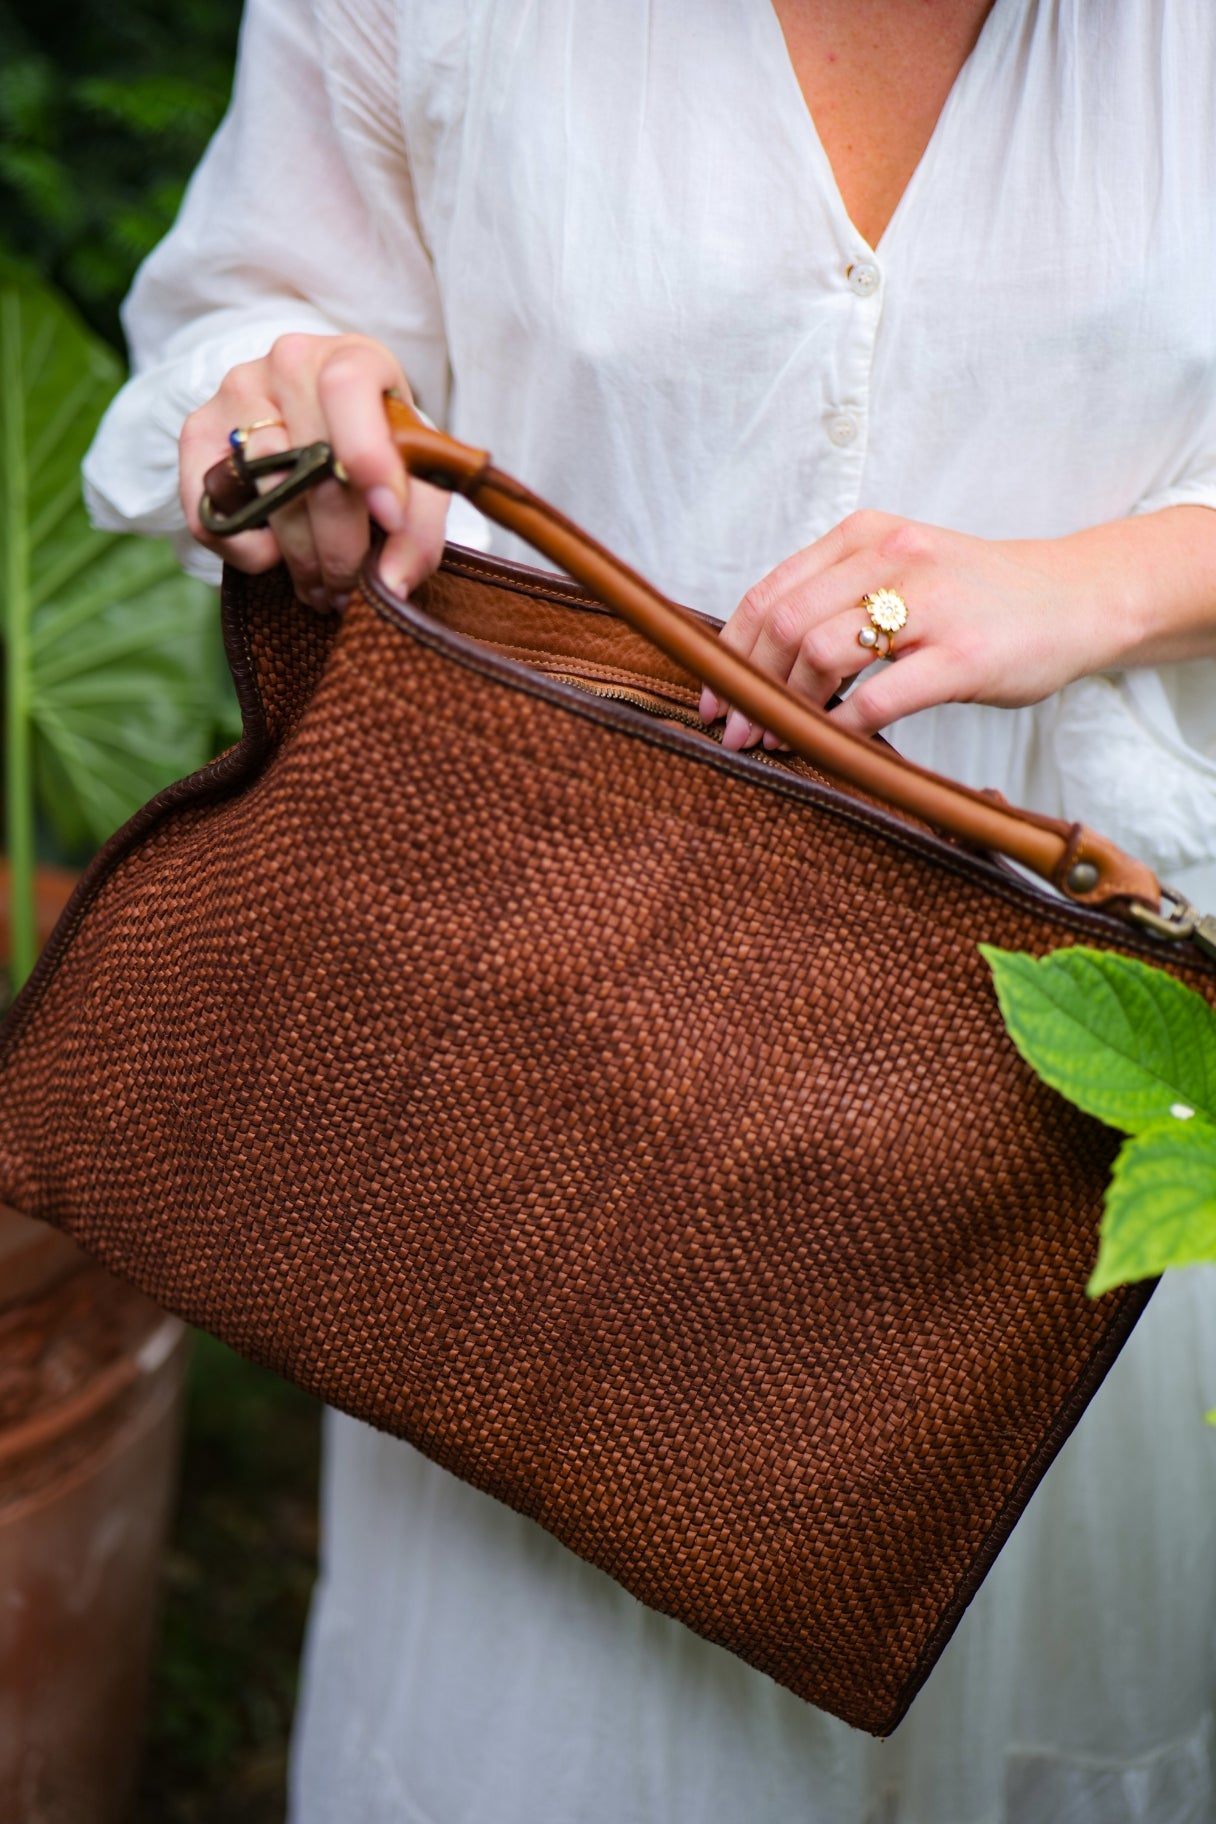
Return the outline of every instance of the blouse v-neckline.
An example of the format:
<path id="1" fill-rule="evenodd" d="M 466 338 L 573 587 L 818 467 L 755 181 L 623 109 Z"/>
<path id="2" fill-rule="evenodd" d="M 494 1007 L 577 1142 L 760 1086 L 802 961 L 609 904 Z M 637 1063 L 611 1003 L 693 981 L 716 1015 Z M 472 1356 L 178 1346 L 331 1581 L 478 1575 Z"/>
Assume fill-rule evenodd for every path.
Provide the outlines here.
<path id="1" fill-rule="evenodd" d="M 931 133 L 876 243 L 872 245 L 850 217 L 837 177 L 795 69 L 781 21 L 774 0 L 761 0 L 780 73 L 783 104 L 796 110 L 801 122 L 801 135 L 834 215 L 852 240 L 881 260 L 936 162 L 951 119 L 981 65 L 987 62 L 998 16 L 1003 17 L 1014 0 L 995 0 L 984 20 L 975 43 L 952 82 Z"/>

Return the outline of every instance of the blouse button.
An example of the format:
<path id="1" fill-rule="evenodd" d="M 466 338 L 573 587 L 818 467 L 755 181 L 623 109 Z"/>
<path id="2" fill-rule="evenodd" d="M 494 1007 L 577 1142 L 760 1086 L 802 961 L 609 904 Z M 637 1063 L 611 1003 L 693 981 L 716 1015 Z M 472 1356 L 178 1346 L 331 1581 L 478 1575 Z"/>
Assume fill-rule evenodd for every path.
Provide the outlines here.
<path id="1" fill-rule="evenodd" d="M 852 263 L 846 270 L 846 279 L 849 286 L 856 295 L 863 298 L 872 296 L 879 287 L 881 275 L 878 266 L 872 262 L 863 260 Z"/>
<path id="2" fill-rule="evenodd" d="M 831 416 L 827 424 L 827 433 L 830 440 L 834 445 L 841 448 L 846 447 L 854 441 L 858 433 L 858 424 L 854 415 L 846 411 L 840 411 Z"/>

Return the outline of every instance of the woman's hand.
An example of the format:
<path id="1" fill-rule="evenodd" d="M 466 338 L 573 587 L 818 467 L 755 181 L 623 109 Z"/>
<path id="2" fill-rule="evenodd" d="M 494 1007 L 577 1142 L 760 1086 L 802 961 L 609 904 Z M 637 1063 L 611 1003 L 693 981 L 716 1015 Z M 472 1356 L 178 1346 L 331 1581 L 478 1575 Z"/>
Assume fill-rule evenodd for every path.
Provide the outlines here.
<path id="1" fill-rule="evenodd" d="M 915 711 L 947 701 L 974 701 L 1010 707 L 1037 702 L 1077 677 L 1119 662 L 1129 643 L 1122 632 L 1121 591 L 1108 562 L 1086 563 L 1079 547 L 1090 535 L 1055 541 L 989 541 L 873 512 L 860 510 L 812 545 L 778 566 L 748 593 L 722 631 L 723 641 L 821 707 L 872 659 L 856 636 L 869 622 L 860 600 L 880 588 L 894 589 L 907 603 L 908 621 L 896 639 L 893 662 L 877 665 L 832 714 L 839 726 L 868 735 Z M 731 711 L 723 745 L 733 749 L 776 740 Z M 702 699 L 702 715 L 711 720 L 725 708 L 707 690 Z"/>
<path id="2" fill-rule="evenodd" d="M 258 574 L 285 560 L 300 599 L 323 611 L 344 608 L 369 541 L 369 514 L 387 534 L 380 561 L 381 576 L 390 590 L 403 595 L 434 570 L 442 554 L 448 494 L 408 478 L 387 429 L 382 395 L 392 388 L 409 398 L 406 378 L 386 347 L 357 335 L 320 336 L 298 333 L 279 337 L 265 358 L 232 368 L 215 395 L 185 421 L 180 442 L 181 498 L 193 537 L 241 570 Z M 328 479 L 273 515 L 268 528 L 221 540 L 206 533 L 197 516 L 205 473 L 226 455 L 231 429 L 281 419 L 253 433 L 247 450 L 251 458 L 323 440 L 330 443 L 351 480 L 349 487 Z"/>

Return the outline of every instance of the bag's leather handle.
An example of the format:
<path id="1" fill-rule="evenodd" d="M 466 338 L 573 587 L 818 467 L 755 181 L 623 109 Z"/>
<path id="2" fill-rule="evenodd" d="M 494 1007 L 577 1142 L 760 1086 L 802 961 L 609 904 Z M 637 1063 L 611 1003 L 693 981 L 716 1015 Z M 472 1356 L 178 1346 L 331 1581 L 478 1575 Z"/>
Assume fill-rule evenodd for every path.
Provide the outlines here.
<path id="1" fill-rule="evenodd" d="M 1161 908 L 1162 890 L 1151 870 L 1087 828 L 1011 807 L 995 795 L 973 791 L 901 759 L 890 747 L 842 731 L 831 718 L 744 659 L 542 499 L 491 465 L 489 454 L 432 429 L 408 404 L 388 395 L 385 403 L 390 430 L 404 465 L 412 476 L 466 494 L 486 515 L 525 539 L 679 664 L 702 680 L 755 724 L 773 732 L 797 754 L 821 770 L 923 820 L 973 848 L 998 852 L 1031 869 L 1077 903 L 1141 914 L 1144 923 Z M 201 508 L 204 524 L 217 535 L 230 535 L 267 522 L 267 514 L 309 482 L 336 471 L 328 445 L 317 445 L 257 464 L 244 463 L 239 451 L 206 474 Z M 289 467 L 287 479 L 258 497 L 257 473 Z M 1176 923 L 1156 921 L 1165 935 L 1185 935 Z"/>
<path id="2" fill-rule="evenodd" d="M 1078 903 L 1105 907 L 1133 901 L 1159 907 L 1162 889 L 1150 869 L 1087 828 L 1016 809 L 905 761 L 888 748 L 840 729 L 828 715 L 743 659 L 543 500 L 492 466 L 488 455 L 429 427 L 409 406 L 391 397 L 385 402 L 394 441 L 410 474 L 466 494 L 482 512 L 527 541 L 758 726 L 772 731 L 799 756 L 826 772 L 920 818 L 970 846 L 997 851 L 1030 868 Z"/>

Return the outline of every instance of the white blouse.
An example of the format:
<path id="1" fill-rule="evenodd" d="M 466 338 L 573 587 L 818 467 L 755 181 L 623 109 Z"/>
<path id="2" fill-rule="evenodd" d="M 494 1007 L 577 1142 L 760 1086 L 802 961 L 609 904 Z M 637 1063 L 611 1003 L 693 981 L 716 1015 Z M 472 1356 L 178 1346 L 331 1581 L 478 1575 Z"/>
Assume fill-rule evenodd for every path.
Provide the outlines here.
<path id="1" fill-rule="evenodd" d="M 1208 0 L 997 0 L 878 249 L 871 249 L 848 219 L 767 0 L 310 0 L 252 0 L 232 110 L 191 186 L 178 226 L 142 269 L 125 315 L 137 377 L 112 408 L 85 469 L 99 523 L 178 532 L 174 440 L 183 416 L 285 329 L 366 331 L 396 351 L 425 410 L 585 523 L 668 592 L 724 619 L 753 580 L 861 505 L 985 535 L 1045 537 L 1174 503 L 1216 503 L 1216 10 Z M 997 783 L 986 749 L 994 741 L 1010 794 L 1101 827 L 1172 877 L 1216 859 L 1216 662 L 1078 685 L 1044 712 L 947 711 L 902 732 L 913 756 L 982 786 Z M 453 533 L 486 543 L 462 511 Z M 190 567 L 216 574 L 197 547 Z"/>
<path id="2" fill-rule="evenodd" d="M 861 505 L 984 535 L 1043 537 L 1178 503 L 1216 506 L 1216 5 L 1200 0 L 997 0 L 906 192 L 876 249 L 850 223 L 767 0 L 249 0 L 233 107 L 191 186 L 178 225 L 141 271 L 125 313 L 136 375 L 111 407 L 85 467 L 98 523 L 181 535 L 174 442 L 184 416 L 284 330 L 365 331 L 396 351 L 425 410 L 562 507 L 674 596 L 725 618 L 751 581 Z M 1210 1707 L 1216 1688 L 1211 1443 L 1174 1402 L 1178 1350 L 1202 1346 L 1196 1274 L 1163 1291 L 1108 1386 L 1068 1448 L 896 1742 L 873 1750 L 647 1611 L 529 1527 L 396 1445 L 339 1420 L 329 1475 L 327 1579 L 314 1625 L 297 1797 L 298 1819 L 716 1824 L 739 1819 L 993 1824 L 998 1818 L 1187 1824 L 1216 1815 Z M 1216 661 L 1084 679 L 1034 710 L 947 706 L 900 724 L 895 742 L 921 761 L 1045 810 L 1092 822 L 1216 907 Z M 527 556 L 458 503 L 454 536 Z M 1102 1612 L 1123 1600 L 1138 1617 L 1120 1650 Z M 1048 1638 L 1068 1615 L 1069 1650 Z"/>

